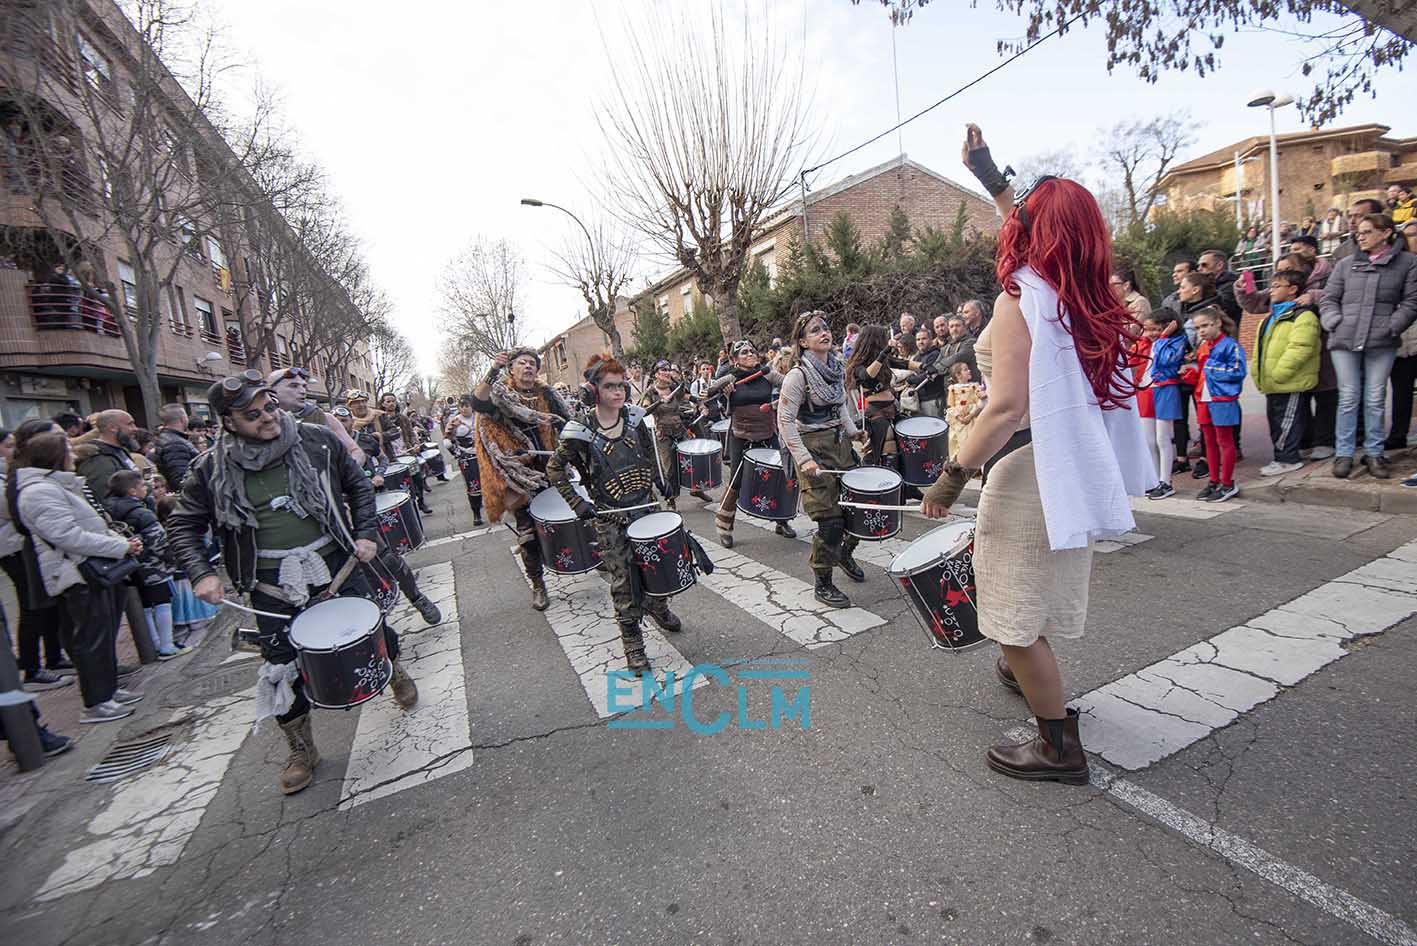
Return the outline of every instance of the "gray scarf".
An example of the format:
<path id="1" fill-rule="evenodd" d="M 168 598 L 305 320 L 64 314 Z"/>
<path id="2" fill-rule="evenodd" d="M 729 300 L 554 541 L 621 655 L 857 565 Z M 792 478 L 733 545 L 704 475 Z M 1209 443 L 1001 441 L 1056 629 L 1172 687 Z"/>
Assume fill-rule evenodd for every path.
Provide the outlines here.
<path id="1" fill-rule="evenodd" d="M 841 360 L 834 352 L 828 351 L 825 362 L 811 352 L 804 350 L 799 363 L 813 401 L 820 405 L 829 405 L 840 404 L 845 400 L 844 381 L 844 366 Z"/>
<path id="2" fill-rule="evenodd" d="M 255 528 L 257 524 L 255 510 L 246 493 L 245 472 L 260 472 L 282 461 L 287 464 L 291 503 L 288 508 L 301 519 L 313 515 L 322 525 L 327 535 L 338 536 L 342 532 L 337 512 L 333 508 L 327 492 L 309 457 L 299 443 L 299 424 L 289 413 L 282 411 L 278 414 L 281 426 L 280 434 L 275 440 L 263 441 L 243 438 L 223 429 L 213 445 L 213 473 L 211 487 L 217 524 L 230 529 Z"/>

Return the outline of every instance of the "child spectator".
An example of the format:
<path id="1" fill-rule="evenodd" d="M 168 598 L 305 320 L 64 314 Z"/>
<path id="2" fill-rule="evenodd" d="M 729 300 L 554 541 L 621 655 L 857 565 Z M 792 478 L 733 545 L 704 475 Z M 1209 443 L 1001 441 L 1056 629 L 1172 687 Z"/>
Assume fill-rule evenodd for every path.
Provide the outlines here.
<path id="1" fill-rule="evenodd" d="M 172 612 L 174 627 L 174 640 L 183 642 L 184 647 L 191 635 L 204 633 L 210 622 L 219 609 L 196 598 L 188 577 L 182 569 L 176 568 L 172 577 Z M 175 494 L 169 494 L 157 503 L 157 512 L 160 523 L 164 525 L 177 506 L 179 497 Z"/>
<path id="2" fill-rule="evenodd" d="M 142 474 L 135 470 L 119 470 L 110 477 L 105 505 L 112 519 L 126 526 L 144 542 L 136 583 L 153 640 L 160 660 L 167 660 L 190 653 L 192 649 L 174 644 L 172 598 L 170 582 L 172 567 L 168 562 L 167 536 L 148 500 L 148 486 Z"/>
<path id="3" fill-rule="evenodd" d="M 1152 311 L 1142 321 L 1142 334 L 1132 346 L 1135 379 L 1138 386 L 1136 399 L 1138 410 L 1158 472 L 1158 484 L 1146 493 L 1149 499 L 1158 500 L 1172 496 L 1175 491 L 1171 484 L 1174 468 L 1176 446 L 1175 423 L 1183 419 L 1179 371 L 1188 340 L 1173 312 L 1162 309 Z"/>
<path id="4" fill-rule="evenodd" d="M 1306 421 L 1306 393 L 1317 386 L 1320 366 L 1320 325 L 1317 313 L 1311 306 L 1298 304 L 1297 299 L 1304 292 L 1306 279 L 1300 272 L 1278 271 L 1272 277 L 1269 293 L 1272 311 L 1259 328 L 1249 369 L 1257 388 L 1265 394 L 1269 427 L 1274 448 L 1274 460 L 1259 471 L 1264 476 L 1276 476 L 1301 469 L 1300 448 Z"/>
<path id="5" fill-rule="evenodd" d="M 168 483 L 165 477 L 160 474 L 154 474 L 151 481 L 151 500 L 155 509 L 169 493 Z"/>
<path id="6" fill-rule="evenodd" d="M 1209 482 L 1196 498 L 1203 502 L 1223 502 L 1239 494 L 1239 488 L 1234 482 L 1234 471 L 1237 455 L 1233 429 L 1239 424 L 1241 411 L 1238 400 L 1247 371 L 1244 351 L 1228 333 L 1233 330 L 1234 322 L 1218 306 L 1197 311 L 1192 317 L 1200 342 L 1197 353 L 1198 377 L 1195 393 L 1198 420 L 1205 445 Z"/>
<path id="7" fill-rule="evenodd" d="M 983 409 L 986 399 L 982 385 L 974 380 L 970 363 L 958 362 L 950 368 L 951 384 L 948 389 L 945 417 L 949 425 L 948 443 L 949 457 L 952 461 L 967 438 L 973 421 Z"/>

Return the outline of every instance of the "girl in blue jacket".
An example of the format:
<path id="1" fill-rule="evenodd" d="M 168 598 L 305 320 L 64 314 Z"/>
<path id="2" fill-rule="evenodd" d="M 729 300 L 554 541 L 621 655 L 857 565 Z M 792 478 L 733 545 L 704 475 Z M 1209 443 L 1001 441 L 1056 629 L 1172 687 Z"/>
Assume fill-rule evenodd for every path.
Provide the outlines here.
<path id="1" fill-rule="evenodd" d="M 1195 313 L 1192 318 L 1199 337 L 1198 362 L 1201 374 L 1195 393 L 1198 420 L 1204 440 L 1210 481 L 1197 497 L 1200 501 L 1223 502 L 1238 494 L 1239 490 L 1233 481 L 1237 450 L 1233 428 L 1240 424 L 1241 412 L 1238 401 L 1247 372 L 1247 358 L 1239 345 L 1227 332 L 1228 317 L 1217 307 L 1209 307 Z"/>
<path id="2" fill-rule="evenodd" d="M 1171 484 L 1172 468 L 1175 457 L 1174 423 L 1183 419 L 1183 396 L 1180 384 L 1179 374 L 1189 340 L 1171 311 L 1160 309 L 1155 310 L 1143 320 L 1144 333 L 1154 336 L 1150 352 L 1150 375 L 1154 417 L 1157 428 L 1156 445 L 1158 456 L 1159 484 L 1147 493 L 1148 498 L 1157 500 L 1172 496 L 1175 491 Z"/>

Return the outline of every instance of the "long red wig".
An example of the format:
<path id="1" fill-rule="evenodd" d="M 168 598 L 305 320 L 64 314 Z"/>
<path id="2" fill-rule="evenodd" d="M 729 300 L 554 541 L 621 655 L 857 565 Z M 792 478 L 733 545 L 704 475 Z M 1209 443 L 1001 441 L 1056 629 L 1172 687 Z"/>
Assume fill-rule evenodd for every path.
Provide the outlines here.
<path id="1" fill-rule="evenodd" d="M 1059 319 L 1072 337 L 1084 373 L 1103 410 L 1123 407 L 1126 400 L 1136 394 L 1136 385 L 1124 369 L 1135 320 L 1109 284 L 1112 270 L 1112 240 L 1095 198 L 1086 188 L 1066 178 L 1044 181 L 1027 198 L 1023 208 L 1014 208 L 1000 229 L 996 273 L 1005 292 L 1017 298 L 1021 291 L 1012 274 L 1027 264 L 1059 294 Z"/>

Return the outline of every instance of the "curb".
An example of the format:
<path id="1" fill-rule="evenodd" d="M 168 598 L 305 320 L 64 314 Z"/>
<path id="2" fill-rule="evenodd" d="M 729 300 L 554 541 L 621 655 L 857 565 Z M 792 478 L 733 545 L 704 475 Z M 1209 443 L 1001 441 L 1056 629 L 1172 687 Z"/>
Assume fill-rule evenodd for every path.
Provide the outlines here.
<path id="1" fill-rule="evenodd" d="M 1400 515 L 1417 514 L 1417 490 L 1403 489 L 1390 480 L 1390 485 L 1381 485 L 1371 480 L 1355 484 L 1334 479 L 1331 485 L 1320 480 L 1306 479 L 1291 484 L 1281 480 L 1276 482 L 1253 481 L 1241 484 L 1243 498 L 1260 502 L 1301 504 L 1343 508 Z"/>

